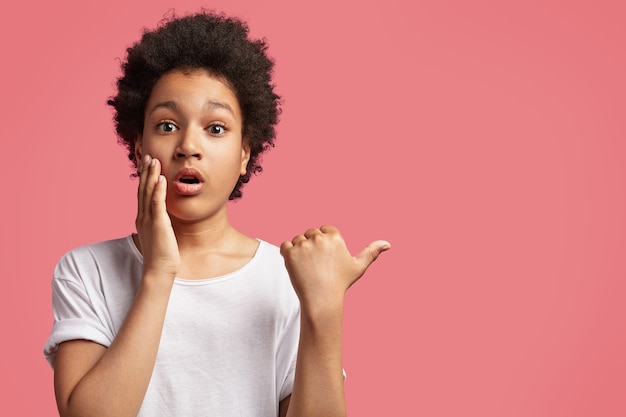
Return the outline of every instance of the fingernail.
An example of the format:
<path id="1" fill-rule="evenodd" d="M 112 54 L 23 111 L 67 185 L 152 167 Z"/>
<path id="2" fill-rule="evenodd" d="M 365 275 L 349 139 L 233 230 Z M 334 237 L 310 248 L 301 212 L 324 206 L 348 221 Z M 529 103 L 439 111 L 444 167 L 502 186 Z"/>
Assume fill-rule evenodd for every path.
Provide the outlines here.
<path id="1" fill-rule="evenodd" d="M 143 160 L 144 163 L 148 163 L 150 160 L 150 156 L 151 155 L 148 154 L 144 155 Z"/>

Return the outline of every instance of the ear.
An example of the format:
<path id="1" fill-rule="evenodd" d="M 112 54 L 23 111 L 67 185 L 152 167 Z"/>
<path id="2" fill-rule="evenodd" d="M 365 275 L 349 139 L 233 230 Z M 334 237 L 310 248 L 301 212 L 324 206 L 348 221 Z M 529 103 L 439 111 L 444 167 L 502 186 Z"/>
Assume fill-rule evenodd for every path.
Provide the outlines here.
<path id="1" fill-rule="evenodd" d="M 241 167 L 240 174 L 242 176 L 246 174 L 247 170 L 247 165 L 250 159 L 250 147 L 247 139 L 244 139 L 242 143 Z"/>

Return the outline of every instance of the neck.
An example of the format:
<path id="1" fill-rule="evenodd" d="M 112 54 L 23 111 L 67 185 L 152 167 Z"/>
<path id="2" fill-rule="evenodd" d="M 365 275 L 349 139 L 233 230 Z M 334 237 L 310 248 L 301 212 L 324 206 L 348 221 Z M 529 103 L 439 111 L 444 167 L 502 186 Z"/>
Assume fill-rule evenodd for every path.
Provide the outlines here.
<path id="1" fill-rule="evenodd" d="M 170 216 L 172 224 L 177 240 L 180 252 L 214 251 L 223 249 L 237 239 L 240 234 L 230 223 L 225 213 L 215 218 L 192 222 L 186 221 Z"/>

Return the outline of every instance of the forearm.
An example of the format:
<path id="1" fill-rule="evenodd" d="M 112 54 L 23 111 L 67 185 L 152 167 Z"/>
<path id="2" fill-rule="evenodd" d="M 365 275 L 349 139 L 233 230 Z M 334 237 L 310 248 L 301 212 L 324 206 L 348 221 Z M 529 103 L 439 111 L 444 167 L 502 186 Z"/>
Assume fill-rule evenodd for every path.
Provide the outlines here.
<path id="1" fill-rule="evenodd" d="M 295 380 L 287 417 L 338 417 L 346 415 L 343 374 L 342 367 L 342 327 L 343 303 L 337 303 L 333 306 L 315 310 L 304 307 L 302 308 L 300 341 L 298 351 Z"/>
<path id="2" fill-rule="evenodd" d="M 67 396 L 64 407 L 59 406 L 63 416 L 78 416 L 83 417 L 96 416 L 135 417 L 141 405 L 150 380 L 155 362 L 172 285 L 165 280 L 152 280 L 144 278 L 130 310 L 114 341 L 95 364 L 78 382 Z"/>
<path id="3" fill-rule="evenodd" d="M 346 290 L 359 279 L 381 252 L 390 249 L 390 244 L 385 241 L 375 241 L 366 246 L 357 256 L 352 256 L 338 230 L 334 226 L 325 225 L 317 229 L 311 229 L 281 244 L 281 252 L 293 286 L 301 305 L 301 332 L 297 358 L 296 372 L 293 390 L 288 407 L 287 417 L 344 417 L 346 413 L 341 356 L 342 350 L 342 323 L 344 298 Z"/>

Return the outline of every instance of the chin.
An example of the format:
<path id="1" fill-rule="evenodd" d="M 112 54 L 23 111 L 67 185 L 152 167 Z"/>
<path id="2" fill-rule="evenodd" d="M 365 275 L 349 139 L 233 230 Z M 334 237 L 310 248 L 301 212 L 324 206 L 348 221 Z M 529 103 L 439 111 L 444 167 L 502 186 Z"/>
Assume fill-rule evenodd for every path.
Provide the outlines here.
<path id="1" fill-rule="evenodd" d="M 209 208 L 206 204 L 201 207 L 180 207 L 168 208 L 168 213 L 171 219 L 174 220 L 185 223 L 191 223 L 200 221 L 208 219 L 217 215 L 221 210 L 218 208 Z"/>

